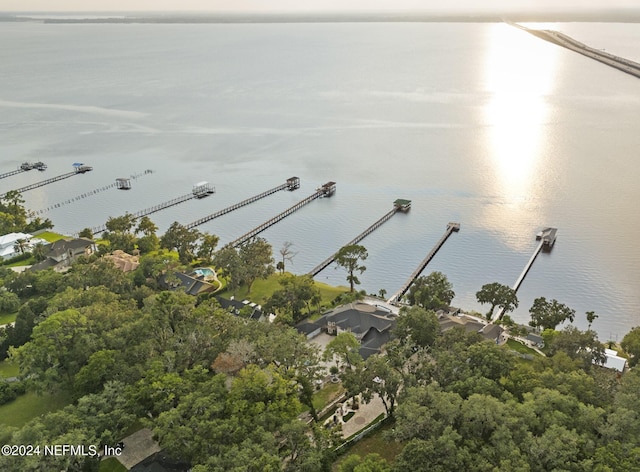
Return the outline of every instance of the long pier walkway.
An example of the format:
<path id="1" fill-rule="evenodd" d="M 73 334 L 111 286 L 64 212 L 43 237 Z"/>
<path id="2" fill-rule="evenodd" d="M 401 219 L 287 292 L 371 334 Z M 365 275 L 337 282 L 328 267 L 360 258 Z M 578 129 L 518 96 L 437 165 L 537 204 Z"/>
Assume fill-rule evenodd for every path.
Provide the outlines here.
<path id="1" fill-rule="evenodd" d="M 378 228 L 399 211 L 408 211 L 410 207 L 410 201 L 406 200 L 397 200 L 393 203 L 395 207 L 357 236 L 346 244 L 345 246 L 355 245 Z M 313 277 L 314 277 L 332 263 L 335 259 L 337 253 L 334 253 L 333 255 L 326 259 L 309 272 L 307 273 Z"/>
<path id="2" fill-rule="evenodd" d="M 273 188 L 223 209 L 185 225 L 187 229 L 192 229 L 207 222 L 217 218 L 233 211 L 282 190 L 287 189 L 291 191 L 295 190 L 299 188 L 300 182 L 298 177 L 290 177 L 286 183 Z"/>
<path id="3" fill-rule="evenodd" d="M 599 49 L 593 48 L 570 37 L 560 32 L 552 30 L 538 30 L 525 27 L 521 25 L 511 23 L 512 25 L 538 37 L 549 42 L 568 49 L 605 64 L 609 66 L 634 76 L 640 78 L 640 63 L 607 52 Z"/>
<path id="4" fill-rule="evenodd" d="M 42 171 L 46 170 L 47 166 L 44 163 L 40 162 L 33 164 L 26 162 L 25 161 L 18 169 L 0 174 L 0 179 L 8 178 L 9 177 L 20 173 L 29 171 L 35 169 Z"/>
<path id="5" fill-rule="evenodd" d="M 39 215 L 86 198 L 97 194 L 110 189 L 117 187 L 117 182 L 112 183 L 112 184 L 97 188 L 54 204 L 52 204 L 47 207 L 33 212 L 35 215 Z M 130 175 L 130 179 L 133 180 L 140 178 L 142 176 L 152 174 L 154 171 L 150 169 L 145 170 L 145 171 Z"/>
<path id="6" fill-rule="evenodd" d="M 275 224 L 317 198 L 328 197 L 335 193 L 335 182 L 328 182 L 320 187 L 312 194 L 281 213 L 229 243 L 228 246 L 232 247 L 236 247 L 246 242 L 271 226 Z"/>
<path id="7" fill-rule="evenodd" d="M 419 276 L 428 264 L 433 258 L 452 233 L 460 231 L 460 224 L 451 222 L 447 224 L 447 228 L 444 234 L 423 260 L 417 268 L 398 291 L 393 294 L 386 302 L 392 304 L 397 304 L 402 296 L 408 291 L 410 287 Z"/>
<path id="8" fill-rule="evenodd" d="M 27 191 L 37 188 L 62 180 L 72 177 L 79 174 L 83 174 L 93 169 L 89 166 L 84 166 L 81 168 L 79 168 L 73 171 L 50 178 L 43 181 L 37 182 L 15 190 L 21 194 Z M 0 198 L 4 198 L 7 194 L 5 193 L 1 195 L 0 194 Z"/>
<path id="9" fill-rule="evenodd" d="M 195 198 L 199 198 L 198 196 L 192 193 L 189 193 L 151 207 L 131 213 L 136 219 L 140 218 L 179 204 L 183 203 L 187 201 Z M 106 231 L 106 224 L 91 228 L 92 234 L 98 234 Z"/>
<path id="10" fill-rule="evenodd" d="M 538 255 L 544 247 L 552 248 L 555 242 L 557 230 L 556 228 L 544 228 L 535 238 L 541 241 L 534 250 L 532 255 L 514 284 L 512 288 L 516 293 L 532 266 Z M 504 314 L 504 309 L 500 308 L 492 318 L 492 321 L 500 320 Z"/>
<path id="11" fill-rule="evenodd" d="M 2 179 L 28 171 L 25 169 L 19 169 L 15 170 L 7 172 L 0 174 L 0 179 Z"/>

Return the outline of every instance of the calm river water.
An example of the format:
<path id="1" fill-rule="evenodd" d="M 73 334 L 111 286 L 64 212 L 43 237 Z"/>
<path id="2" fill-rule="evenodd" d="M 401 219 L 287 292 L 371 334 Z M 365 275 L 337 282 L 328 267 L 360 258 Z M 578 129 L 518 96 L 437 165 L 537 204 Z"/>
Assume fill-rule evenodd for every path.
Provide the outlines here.
<path id="1" fill-rule="evenodd" d="M 216 195 L 167 209 L 152 216 L 163 232 L 174 220 L 185 224 L 299 175 L 303 186 L 297 192 L 281 192 L 202 226 L 226 243 L 311 194 L 322 182 L 337 181 L 336 196 L 317 200 L 263 233 L 277 251 L 287 240 L 298 253 L 289 269 L 299 274 L 309 270 L 388 211 L 397 197 L 413 200 L 411 212 L 395 216 L 361 243 L 370 250 L 361 286 L 369 292 L 395 292 L 443 233 L 449 220 L 462 224 L 426 269 L 444 271 L 455 286 L 455 305 L 482 311 L 474 296 L 482 284 L 497 281 L 512 285 L 536 246 L 535 235 L 545 225 L 560 228 L 553 252 L 540 255 L 519 291 L 521 303 L 513 318 L 526 323 L 534 297 L 556 298 L 577 310 L 576 325 L 586 329 L 585 310 L 600 314 L 594 325 L 602 340 L 619 339 L 640 321 L 640 184 L 640 80 L 502 24 L 395 23 L 162 25 L 48 25 L 36 23 L 4 23 L 0 25 L 0 173 L 27 161 L 43 160 L 49 167 L 45 173 L 29 172 L 0 181 L 1 192 L 70 171 L 73 161 L 92 165 L 95 171 L 25 193 L 26 204 L 36 211 L 145 169 L 157 171 L 135 181 L 130 192 L 109 190 L 47 213 L 60 232 L 70 233 L 104 223 L 108 216 L 142 209 L 189 192 L 194 182 L 206 180 L 216 186 Z M 640 61 L 640 25 L 603 25 L 547 24 L 591 45 Z M 331 284 L 345 284 L 345 273 L 330 266 L 316 278 Z"/>

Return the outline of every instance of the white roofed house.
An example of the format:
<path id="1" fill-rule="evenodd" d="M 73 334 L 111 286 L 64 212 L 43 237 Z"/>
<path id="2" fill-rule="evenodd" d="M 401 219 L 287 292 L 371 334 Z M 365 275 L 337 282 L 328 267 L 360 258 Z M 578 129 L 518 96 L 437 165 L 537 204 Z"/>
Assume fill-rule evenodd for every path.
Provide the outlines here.
<path id="1" fill-rule="evenodd" d="M 609 349 L 605 349 L 605 363 L 602 365 L 607 368 L 614 369 L 619 372 L 624 372 L 627 366 L 627 359 L 617 355 L 617 351 Z"/>
<path id="2" fill-rule="evenodd" d="M 6 260 L 31 250 L 30 240 L 31 242 L 32 234 L 20 233 L 8 233 L 0 237 L 0 257 Z M 22 246 L 22 249 L 19 247 Z"/>

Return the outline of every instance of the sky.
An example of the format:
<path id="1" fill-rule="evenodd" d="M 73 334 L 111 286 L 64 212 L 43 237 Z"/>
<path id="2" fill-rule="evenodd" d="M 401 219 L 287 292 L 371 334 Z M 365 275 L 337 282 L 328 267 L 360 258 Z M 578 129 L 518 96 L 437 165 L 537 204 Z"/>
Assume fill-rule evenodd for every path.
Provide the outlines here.
<path id="1" fill-rule="evenodd" d="M 440 0 L 0 0 L 0 11 L 199 11 L 222 12 L 322 12 L 393 11 L 412 10 L 435 11 L 468 11 L 472 12 L 491 11 L 513 11 L 517 10 L 543 12 L 558 11 L 573 11 L 578 12 L 594 10 L 618 8 L 640 8 L 639 0 L 448 0 L 444 1 Z"/>

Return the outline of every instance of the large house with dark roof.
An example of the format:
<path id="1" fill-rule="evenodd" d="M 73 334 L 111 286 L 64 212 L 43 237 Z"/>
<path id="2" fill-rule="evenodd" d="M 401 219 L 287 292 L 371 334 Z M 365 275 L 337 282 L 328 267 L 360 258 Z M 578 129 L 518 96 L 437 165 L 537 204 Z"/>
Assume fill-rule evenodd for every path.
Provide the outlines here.
<path id="1" fill-rule="evenodd" d="M 29 270 L 34 271 L 42 270 L 52 268 L 56 271 L 62 271 L 67 270 L 78 257 L 93 254 L 97 249 L 94 241 L 87 238 L 67 239 L 58 240 L 46 247 L 45 259 L 31 266 Z"/>
<path id="2" fill-rule="evenodd" d="M 297 326 L 298 330 L 307 335 L 319 332 L 318 329 L 324 330 L 329 334 L 336 335 L 346 331 L 354 335 L 361 345 L 359 352 L 364 359 L 375 353 L 380 353 L 382 346 L 392 338 L 392 332 L 396 322 L 396 315 L 379 307 L 361 302 L 357 302 L 341 306 L 324 315 L 320 319 L 313 323 L 306 322 Z"/>
<path id="3" fill-rule="evenodd" d="M 187 294 L 195 296 L 203 293 L 207 293 L 215 291 L 216 287 L 204 280 L 204 277 L 193 277 L 190 275 L 178 272 L 173 272 L 170 274 L 163 274 L 160 278 L 160 283 L 162 287 L 170 290 L 183 289 Z M 172 280 L 170 277 L 176 277 Z"/>

